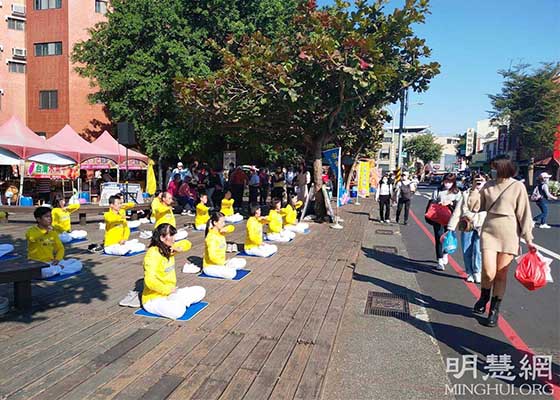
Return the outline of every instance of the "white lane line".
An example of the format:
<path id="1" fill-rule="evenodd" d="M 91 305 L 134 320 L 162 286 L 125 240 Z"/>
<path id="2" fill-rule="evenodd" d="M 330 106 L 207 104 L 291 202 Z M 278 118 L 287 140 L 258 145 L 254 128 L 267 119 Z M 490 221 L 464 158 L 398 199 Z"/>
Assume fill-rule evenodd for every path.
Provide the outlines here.
<path id="1" fill-rule="evenodd" d="M 560 260 L 560 254 L 558 254 L 552 251 L 545 248 L 534 243 L 535 247 L 540 251 L 543 253 L 553 257 L 557 259 L 558 260 Z M 525 245 L 526 243 L 527 242 L 523 239 L 521 239 L 521 243 L 522 241 Z"/>

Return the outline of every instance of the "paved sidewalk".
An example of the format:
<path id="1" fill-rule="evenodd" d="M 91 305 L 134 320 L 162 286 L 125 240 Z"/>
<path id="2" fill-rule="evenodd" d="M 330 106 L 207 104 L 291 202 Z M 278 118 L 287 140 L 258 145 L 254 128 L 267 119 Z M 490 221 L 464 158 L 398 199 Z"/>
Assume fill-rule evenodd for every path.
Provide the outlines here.
<path id="1" fill-rule="evenodd" d="M 453 398 L 445 395 L 445 384 L 449 383 L 442 358 L 432 332 L 420 290 L 414 273 L 407 270 L 405 262 L 407 254 L 398 226 L 381 224 L 371 219 L 365 228 L 360 254 L 355 268 L 352 283 L 323 389 L 322 398 L 328 400 L 389 399 L 393 400 L 428 399 L 432 400 Z M 369 291 L 391 293 L 404 296 L 410 302 L 410 318 L 404 319 L 389 316 L 363 315 Z M 377 207 L 370 212 L 372 217 L 377 218 Z M 394 248 L 398 254 L 391 254 Z M 378 246 L 390 247 L 384 249 Z"/>

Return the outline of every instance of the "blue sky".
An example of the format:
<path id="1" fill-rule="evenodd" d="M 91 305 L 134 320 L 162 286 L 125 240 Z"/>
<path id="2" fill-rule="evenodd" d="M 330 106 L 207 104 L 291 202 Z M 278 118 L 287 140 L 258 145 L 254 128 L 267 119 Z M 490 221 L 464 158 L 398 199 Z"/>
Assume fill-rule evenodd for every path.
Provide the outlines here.
<path id="1" fill-rule="evenodd" d="M 432 49 L 432 59 L 441 63 L 441 73 L 433 80 L 429 90 L 423 94 L 411 93 L 409 97 L 410 108 L 406 118 L 406 125 L 431 125 L 433 132 L 439 135 L 453 135 L 461 133 L 470 127 L 476 128 L 476 120 L 487 118 L 491 105 L 487 95 L 499 93 L 503 82 L 497 71 L 521 62 L 535 65 L 547 61 L 560 61 L 560 0 L 431 0 L 431 13 L 424 24 L 417 27 L 416 31 L 419 36 L 425 38 Z M 402 5 L 403 0 L 391 0 L 386 7 L 387 11 Z M 331 4 L 330 0 L 318 0 L 319 5 Z M 393 109 L 398 111 L 398 106 L 394 104 Z M 423 105 L 413 105 L 419 102 Z"/>

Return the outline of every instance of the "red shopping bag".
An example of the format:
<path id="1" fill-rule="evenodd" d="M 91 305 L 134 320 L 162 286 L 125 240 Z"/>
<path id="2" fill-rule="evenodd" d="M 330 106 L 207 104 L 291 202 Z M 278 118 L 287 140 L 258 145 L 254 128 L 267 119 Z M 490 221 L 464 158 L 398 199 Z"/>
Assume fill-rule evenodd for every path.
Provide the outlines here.
<path id="1" fill-rule="evenodd" d="M 425 215 L 425 219 L 434 223 L 445 226 L 447 225 L 452 215 L 452 213 L 449 207 L 433 202 L 427 208 Z"/>
<path id="2" fill-rule="evenodd" d="M 524 286 L 529 290 L 533 291 L 545 286 L 546 284 L 546 271 L 545 269 L 546 263 L 541 260 L 536 252 L 529 252 L 529 253 L 522 255 L 519 260 L 515 273 L 515 278 Z"/>

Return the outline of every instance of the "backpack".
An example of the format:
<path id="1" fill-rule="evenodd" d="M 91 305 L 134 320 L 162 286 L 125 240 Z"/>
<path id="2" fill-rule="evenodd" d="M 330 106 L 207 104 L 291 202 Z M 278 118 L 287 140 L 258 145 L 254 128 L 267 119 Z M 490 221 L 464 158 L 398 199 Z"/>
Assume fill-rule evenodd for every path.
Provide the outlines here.
<path id="1" fill-rule="evenodd" d="M 531 201 L 536 201 L 534 202 L 541 200 L 543 196 L 541 194 L 539 189 L 539 185 L 536 185 L 534 189 L 532 194 L 530 198 Z"/>
<path id="2" fill-rule="evenodd" d="M 411 200 L 412 198 L 412 193 L 411 184 L 406 184 L 408 185 L 402 184 L 400 188 L 400 194 L 403 199 L 407 200 Z"/>

